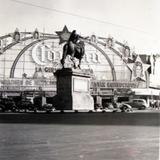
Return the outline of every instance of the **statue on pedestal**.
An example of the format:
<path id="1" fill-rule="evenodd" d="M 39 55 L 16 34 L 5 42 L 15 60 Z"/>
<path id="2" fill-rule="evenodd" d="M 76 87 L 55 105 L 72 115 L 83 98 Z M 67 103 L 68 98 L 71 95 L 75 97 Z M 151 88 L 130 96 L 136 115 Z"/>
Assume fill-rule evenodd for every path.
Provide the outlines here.
<path id="1" fill-rule="evenodd" d="M 76 30 L 73 30 L 66 44 L 64 45 L 63 50 L 63 55 L 61 61 L 61 63 L 64 69 L 65 60 L 67 55 L 70 55 L 71 57 L 71 59 L 73 63 L 73 67 L 76 68 L 80 68 L 81 62 L 82 59 L 85 53 L 85 46 L 83 41 L 82 40 L 82 39 L 86 39 L 88 37 L 84 38 L 82 37 L 76 33 Z M 76 67 L 75 59 L 76 57 L 79 61 L 78 67 L 77 65 Z"/>

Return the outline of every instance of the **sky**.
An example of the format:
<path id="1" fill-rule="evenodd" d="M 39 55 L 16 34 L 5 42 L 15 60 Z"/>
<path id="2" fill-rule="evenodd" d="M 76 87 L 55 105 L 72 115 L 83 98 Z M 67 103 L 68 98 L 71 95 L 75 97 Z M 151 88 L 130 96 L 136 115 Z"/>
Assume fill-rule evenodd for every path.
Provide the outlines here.
<path id="1" fill-rule="evenodd" d="M 160 0 L 44 0 L 0 0 L 0 36 L 6 34 L 13 32 L 17 27 L 21 31 L 34 31 L 36 27 L 41 32 L 45 31 L 47 33 L 54 33 L 63 29 L 65 24 L 70 31 L 74 29 L 83 36 L 87 36 L 92 34 L 96 34 L 97 36 L 108 37 L 108 35 L 113 36 L 117 40 L 121 42 L 127 41 L 130 47 L 135 48 L 136 54 L 160 54 L 160 42 L 159 38 L 160 34 L 160 22 L 159 18 L 160 6 Z"/>

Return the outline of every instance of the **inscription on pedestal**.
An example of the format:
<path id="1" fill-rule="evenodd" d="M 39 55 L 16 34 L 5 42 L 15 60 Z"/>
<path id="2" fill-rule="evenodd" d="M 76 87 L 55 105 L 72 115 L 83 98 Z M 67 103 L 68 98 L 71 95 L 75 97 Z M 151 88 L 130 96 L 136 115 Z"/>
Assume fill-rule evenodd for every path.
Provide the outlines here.
<path id="1" fill-rule="evenodd" d="M 73 91 L 76 92 L 89 92 L 89 83 L 88 79 L 87 79 L 73 78 Z"/>
<path id="2" fill-rule="evenodd" d="M 59 70 L 56 72 L 57 80 L 57 95 L 56 95 L 54 103 L 56 104 L 56 109 L 63 110 L 93 110 L 94 108 L 93 96 L 92 98 L 89 91 L 90 89 L 90 75 L 89 75 L 84 72 L 77 70 L 79 71 L 74 71 L 70 69 L 61 69 L 63 70 Z"/>

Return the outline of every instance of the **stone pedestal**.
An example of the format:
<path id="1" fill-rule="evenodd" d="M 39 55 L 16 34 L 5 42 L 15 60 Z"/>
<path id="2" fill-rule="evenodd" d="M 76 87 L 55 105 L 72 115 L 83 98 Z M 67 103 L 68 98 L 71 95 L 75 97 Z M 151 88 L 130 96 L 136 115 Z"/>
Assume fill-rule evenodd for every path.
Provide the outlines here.
<path id="1" fill-rule="evenodd" d="M 76 70 L 69 68 L 63 68 L 65 69 L 57 70 L 55 74 L 55 75 L 57 78 L 57 94 L 53 99 L 53 105 L 55 105 L 56 109 L 59 110 L 93 110 L 94 108 L 94 102 L 92 97 L 90 94 L 90 75 L 81 71 L 82 70 Z"/>

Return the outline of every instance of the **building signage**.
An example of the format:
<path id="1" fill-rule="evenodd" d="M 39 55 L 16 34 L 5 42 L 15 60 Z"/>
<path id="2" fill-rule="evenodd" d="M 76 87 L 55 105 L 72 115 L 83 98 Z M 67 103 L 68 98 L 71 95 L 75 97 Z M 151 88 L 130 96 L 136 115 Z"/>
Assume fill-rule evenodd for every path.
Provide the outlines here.
<path id="1" fill-rule="evenodd" d="M 54 73 L 57 69 L 58 68 L 50 67 L 43 67 L 45 68 L 40 67 L 36 67 L 35 70 L 35 72 L 41 72 Z"/>
<path id="2" fill-rule="evenodd" d="M 48 64 L 48 63 L 52 63 L 53 61 L 58 62 L 59 62 L 60 56 L 61 55 L 59 51 L 52 50 L 54 49 L 52 48 L 51 47 L 47 45 L 42 43 L 42 44 L 35 45 L 32 50 L 32 57 L 35 63 L 39 65 L 44 66 Z"/>
<path id="3" fill-rule="evenodd" d="M 112 88 L 137 88 L 137 86 L 138 88 L 137 83 L 132 82 L 128 83 L 120 82 L 108 82 L 107 85 L 107 87 Z"/>
<path id="4" fill-rule="evenodd" d="M 43 79 L 8 79 L 4 80 L 0 80 L 0 85 L 1 83 L 0 88 L 2 90 L 18 90 L 33 89 L 39 89 L 39 87 L 46 88 L 56 88 L 56 81 L 55 79 L 51 80 Z"/>
<path id="5" fill-rule="evenodd" d="M 132 72 L 132 80 L 139 80 L 146 81 L 146 78 L 145 73 L 150 66 L 151 65 L 145 64 L 144 64 L 139 56 L 138 56 L 135 61 L 134 63 L 129 63 L 127 64 L 130 69 Z"/>
<path id="6" fill-rule="evenodd" d="M 89 81 L 85 79 L 81 78 L 73 78 L 73 87 L 75 92 L 88 92 L 89 90 Z"/>
<path id="7" fill-rule="evenodd" d="M 114 82 L 100 81 L 92 81 L 91 84 L 91 88 L 137 88 L 138 86 L 139 85 L 135 82 Z"/>
<path id="8" fill-rule="evenodd" d="M 57 48 L 55 47 L 54 49 L 53 45 L 43 44 L 45 43 L 40 43 L 36 45 L 32 48 L 31 55 L 33 60 L 37 65 L 42 66 L 48 66 L 46 65 L 51 64 L 53 68 L 55 68 L 59 67 L 60 61 L 60 60 L 62 56 L 63 51 L 62 48 L 57 49 L 58 47 Z M 93 52 L 87 52 L 89 53 L 85 54 L 83 59 L 81 60 L 85 63 L 90 63 L 88 62 L 95 63 L 99 63 L 100 61 L 99 57 L 95 49 L 95 52 L 91 51 Z M 71 63 L 73 62 L 69 59 L 71 58 L 67 58 L 67 63 Z"/>
<path id="9" fill-rule="evenodd" d="M 113 90 L 111 89 L 107 89 L 101 90 L 97 88 L 93 88 L 95 89 L 91 89 L 91 93 L 90 91 L 91 95 L 113 95 Z"/>
<path id="10" fill-rule="evenodd" d="M 22 79 L 7 79 L 3 80 L 0 80 L 0 81 L 3 87 L 4 86 L 12 86 L 10 85 L 18 86 L 23 84 Z"/>

